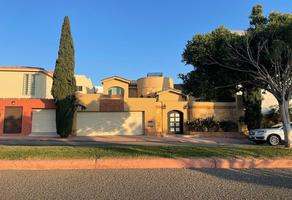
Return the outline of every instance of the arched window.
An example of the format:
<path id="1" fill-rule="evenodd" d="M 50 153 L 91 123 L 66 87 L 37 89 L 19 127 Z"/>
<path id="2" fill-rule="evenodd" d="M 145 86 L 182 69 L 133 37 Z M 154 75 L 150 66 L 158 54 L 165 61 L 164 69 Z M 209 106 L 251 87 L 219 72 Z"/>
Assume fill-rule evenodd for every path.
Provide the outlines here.
<path id="1" fill-rule="evenodd" d="M 117 86 L 109 88 L 107 93 L 110 95 L 118 95 L 123 96 L 124 94 L 124 89 L 120 87 L 115 87 Z"/>

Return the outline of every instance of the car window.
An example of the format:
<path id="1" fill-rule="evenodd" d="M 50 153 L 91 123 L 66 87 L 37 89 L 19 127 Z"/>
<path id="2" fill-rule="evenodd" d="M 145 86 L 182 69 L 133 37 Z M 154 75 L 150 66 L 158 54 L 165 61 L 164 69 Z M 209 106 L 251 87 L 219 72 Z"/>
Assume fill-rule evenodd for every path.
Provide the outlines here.
<path id="1" fill-rule="evenodd" d="M 281 125 L 278 124 L 271 127 L 272 128 L 279 128 L 283 129 L 282 125 L 280 124 Z M 292 123 L 290 123 L 290 126 L 292 130 Z"/>
<path id="2" fill-rule="evenodd" d="M 282 126 L 280 125 L 274 125 L 276 126 L 272 126 L 272 128 L 282 128 Z"/>

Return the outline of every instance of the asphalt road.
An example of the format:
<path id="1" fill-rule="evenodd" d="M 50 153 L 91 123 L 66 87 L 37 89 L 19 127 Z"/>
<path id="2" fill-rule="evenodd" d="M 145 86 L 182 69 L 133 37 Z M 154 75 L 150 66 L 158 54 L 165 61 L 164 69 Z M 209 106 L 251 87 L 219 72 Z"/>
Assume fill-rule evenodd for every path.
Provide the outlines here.
<path id="1" fill-rule="evenodd" d="M 167 170 L 91 170 L 69 171 L 0 171 L 0 199 L 6 200 L 15 199 L 81 199 L 145 199 L 149 200 L 160 199 L 242 199 L 292 199 L 292 170 L 223 170 L 213 169 L 185 170 L 169 169 Z"/>

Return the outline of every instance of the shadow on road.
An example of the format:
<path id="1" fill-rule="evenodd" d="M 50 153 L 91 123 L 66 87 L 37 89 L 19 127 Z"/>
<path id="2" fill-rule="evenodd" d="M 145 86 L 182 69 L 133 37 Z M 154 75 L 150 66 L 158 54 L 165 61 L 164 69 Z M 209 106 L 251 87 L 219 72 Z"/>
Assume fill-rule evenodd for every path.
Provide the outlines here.
<path id="1" fill-rule="evenodd" d="M 241 182 L 253 184 L 267 186 L 292 189 L 292 171 L 287 169 L 278 169 L 276 170 L 270 169 L 219 169 L 193 169 L 193 170 L 210 175 L 211 175 L 220 179 L 224 179 L 225 180 Z"/>

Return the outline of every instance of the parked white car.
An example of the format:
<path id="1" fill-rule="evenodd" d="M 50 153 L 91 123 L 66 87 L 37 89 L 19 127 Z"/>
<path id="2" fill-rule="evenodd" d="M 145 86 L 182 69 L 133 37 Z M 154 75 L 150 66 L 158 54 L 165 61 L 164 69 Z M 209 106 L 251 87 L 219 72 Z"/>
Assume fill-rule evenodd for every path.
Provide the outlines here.
<path id="1" fill-rule="evenodd" d="M 249 140 L 250 140 L 258 144 L 267 142 L 271 145 L 275 146 L 279 144 L 285 140 L 284 137 L 284 133 L 283 129 L 282 124 L 278 124 L 272 127 L 273 128 L 257 129 L 251 130 L 249 133 Z M 292 123 L 290 125 L 292 128 Z"/>

